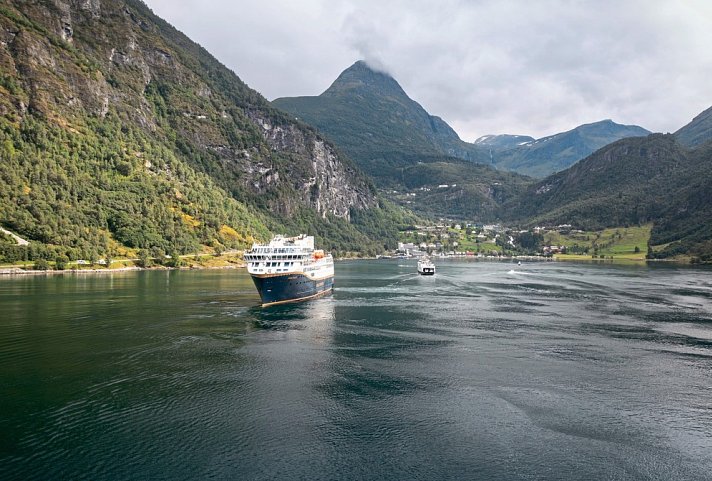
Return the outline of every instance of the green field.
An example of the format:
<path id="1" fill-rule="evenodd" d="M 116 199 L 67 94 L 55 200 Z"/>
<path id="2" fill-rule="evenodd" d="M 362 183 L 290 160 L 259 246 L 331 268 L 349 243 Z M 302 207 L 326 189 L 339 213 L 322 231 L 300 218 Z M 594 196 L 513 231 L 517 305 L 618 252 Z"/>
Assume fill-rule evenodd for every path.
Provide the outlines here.
<path id="1" fill-rule="evenodd" d="M 458 247 L 455 249 L 458 251 L 469 251 L 474 253 L 481 252 L 484 254 L 488 254 L 492 251 L 502 252 L 502 247 L 498 245 L 493 242 L 483 242 L 477 243 L 473 240 L 468 239 L 459 241 Z"/>
<path id="2" fill-rule="evenodd" d="M 556 255 L 559 259 L 598 258 L 606 258 L 636 260 L 645 260 L 652 224 L 642 226 L 611 228 L 600 231 L 579 231 L 563 234 L 556 232 L 548 232 L 544 235 L 545 245 L 567 246 L 568 253 Z"/>

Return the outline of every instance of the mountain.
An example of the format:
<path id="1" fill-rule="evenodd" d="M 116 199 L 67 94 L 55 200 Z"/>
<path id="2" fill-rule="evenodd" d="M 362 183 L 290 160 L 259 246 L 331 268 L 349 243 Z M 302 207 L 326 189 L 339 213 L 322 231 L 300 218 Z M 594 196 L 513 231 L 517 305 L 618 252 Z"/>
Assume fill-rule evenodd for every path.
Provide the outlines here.
<path id="1" fill-rule="evenodd" d="M 535 141 L 534 137 L 519 135 L 501 134 L 499 135 L 485 135 L 475 140 L 474 144 L 481 147 L 491 150 L 498 151 L 511 149 Z"/>
<path id="2" fill-rule="evenodd" d="M 481 218 L 498 214 L 502 202 L 516 195 L 531 181 L 521 175 L 502 176 L 494 173 L 489 167 L 468 167 L 462 160 L 494 166 L 499 170 L 540 177 L 565 168 L 605 145 L 620 138 L 650 133 L 640 127 L 618 125 L 609 120 L 581 126 L 570 131 L 536 140 L 529 136 L 515 135 L 490 135 L 481 137 L 473 144 L 462 141 L 443 119 L 432 116 L 406 94 L 394 78 L 359 61 L 341 73 L 329 88 L 319 96 L 313 96 L 275 99 L 272 104 L 314 127 L 332 140 L 362 167 L 385 193 L 397 191 L 397 195 L 387 196 L 420 213 L 432 216 Z M 453 192 L 443 191 L 438 185 L 453 185 L 449 179 L 453 172 L 460 172 L 460 177 Z M 413 191 L 410 187 L 426 177 L 429 191 Z M 465 201 L 472 196 L 472 202 Z"/>
<path id="3" fill-rule="evenodd" d="M 667 257 L 685 253 L 694 255 L 706 261 L 712 261 L 712 204 L 708 203 L 712 195 L 712 145 L 708 144 L 697 149 L 687 149 L 679 143 L 674 135 L 653 134 L 649 136 L 623 139 L 603 148 L 566 170 L 552 175 L 528 188 L 524 194 L 504 206 L 511 219 L 530 225 L 551 225 L 570 224 L 582 229 L 595 229 L 652 223 L 650 256 Z"/>
<path id="4" fill-rule="evenodd" d="M 504 169 L 539 178 L 567 168 L 602 147 L 623 138 L 645 136 L 651 133 L 644 128 L 632 125 L 620 125 L 608 119 L 594 123 L 581 125 L 569 131 L 522 143 L 510 148 L 505 140 L 503 147 L 498 149 L 493 145 L 491 149 L 496 151 L 492 153 L 493 164 L 500 169 Z M 516 136 L 503 136 L 507 138 Z"/>
<path id="5" fill-rule="evenodd" d="M 703 144 L 712 141 L 712 106 L 698 115 L 689 123 L 677 131 L 675 134 L 680 143 L 688 147 L 695 147 Z"/>
<path id="6" fill-rule="evenodd" d="M 462 141 L 451 127 L 439 117 L 432 116 L 420 105 L 409 97 L 394 78 L 386 73 L 373 69 L 365 61 L 359 61 L 342 72 L 329 88 L 319 96 L 312 96 L 275 99 L 272 104 L 314 127 L 332 140 L 380 184 L 388 184 L 398 168 L 411 165 L 424 156 L 445 156 L 477 161 L 485 159 L 483 152 L 473 145 Z"/>
<path id="7" fill-rule="evenodd" d="M 362 61 L 358 61 L 342 73 L 325 92 L 318 96 L 275 99 L 272 104 L 314 127 L 332 140 L 372 177 L 384 195 L 403 206 L 430 217 L 467 218 L 475 220 L 489 220 L 498 217 L 502 202 L 519 193 L 532 180 L 516 174 L 497 171 L 491 167 L 472 162 L 489 162 L 487 150 L 462 141 L 451 127 L 442 119 L 431 115 L 407 95 L 395 79 L 386 73 L 374 69 Z"/>
<path id="8" fill-rule="evenodd" d="M 50 0 L 36 1 L 12 0 L 0 5 L 0 189 L 0 224 L 34 242 L 27 251 L 11 254 L 29 257 L 60 255 L 83 259 L 138 248 L 191 253 L 205 246 L 239 247 L 270 236 L 269 231 L 316 233 L 322 246 L 340 251 L 376 252 L 395 240 L 402 212 L 379 199 L 369 179 L 317 132 L 276 109 L 197 44 L 163 21 L 138 0 Z"/>

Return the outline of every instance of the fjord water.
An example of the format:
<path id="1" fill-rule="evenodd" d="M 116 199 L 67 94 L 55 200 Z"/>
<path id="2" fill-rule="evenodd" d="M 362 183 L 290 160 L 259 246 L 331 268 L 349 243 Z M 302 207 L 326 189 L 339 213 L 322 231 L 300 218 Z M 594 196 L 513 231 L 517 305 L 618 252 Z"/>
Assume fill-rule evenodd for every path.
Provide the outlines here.
<path id="1" fill-rule="evenodd" d="M 305 303 L 260 309 L 252 283 L 244 271 L 166 271 L 0 278 L 0 479 L 709 479 L 712 475 L 712 271 L 685 267 L 531 263 L 440 261 L 435 277 L 418 277 L 413 261 L 337 262 L 335 295 Z"/>

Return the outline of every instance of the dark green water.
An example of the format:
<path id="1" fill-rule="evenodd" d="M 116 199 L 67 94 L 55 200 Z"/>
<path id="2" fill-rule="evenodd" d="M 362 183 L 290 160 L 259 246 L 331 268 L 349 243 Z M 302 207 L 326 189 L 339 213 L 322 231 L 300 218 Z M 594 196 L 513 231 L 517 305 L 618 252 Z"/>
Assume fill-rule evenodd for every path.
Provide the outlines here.
<path id="1" fill-rule="evenodd" d="M 630 267 L 556 263 L 439 262 L 435 277 L 418 277 L 411 261 L 337 262 L 335 295 L 306 303 L 262 309 L 249 277 L 244 271 L 135 272 L 104 275 L 0 278 L 0 479 L 559 479 L 712 479 L 712 270 L 675 267 Z"/>

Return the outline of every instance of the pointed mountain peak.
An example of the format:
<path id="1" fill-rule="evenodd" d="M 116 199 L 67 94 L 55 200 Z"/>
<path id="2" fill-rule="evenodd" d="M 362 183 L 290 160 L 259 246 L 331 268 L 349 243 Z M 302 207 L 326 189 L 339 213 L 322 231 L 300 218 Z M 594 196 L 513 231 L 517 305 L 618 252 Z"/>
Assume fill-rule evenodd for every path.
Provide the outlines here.
<path id="1" fill-rule="evenodd" d="M 339 76 L 332 84 L 322 95 L 338 95 L 348 91 L 359 90 L 366 91 L 383 95 L 407 95 L 395 79 L 383 69 L 372 65 L 363 60 L 359 60 L 342 72 Z"/>
<path id="2" fill-rule="evenodd" d="M 392 77 L 388 72 L 386 68 L 379 62 L 371 62 L 364 60 L 358 60 L 350 67 L 345 71 L 352 70 L 364 70 L 379 74 L 386 75 L 384 76 Z"/>

